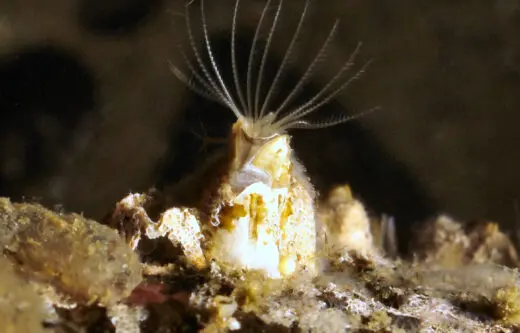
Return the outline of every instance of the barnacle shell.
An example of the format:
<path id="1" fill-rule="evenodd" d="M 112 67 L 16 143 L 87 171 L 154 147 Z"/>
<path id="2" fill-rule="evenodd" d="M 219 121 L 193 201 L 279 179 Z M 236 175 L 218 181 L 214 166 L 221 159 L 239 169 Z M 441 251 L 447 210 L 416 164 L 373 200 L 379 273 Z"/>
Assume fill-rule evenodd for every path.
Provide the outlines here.
<path id="1" fill-rule="evenodd" d="M 458 267 L 470 264 L 492 263 L 512 267 L 518 267 L 519 263 L 518 255 L 514 245 L 510 238 L 500 230 L 497 223 L 487 221 L 465 224 L 455 220 L 447 215 L 441 215 L 426 223 L 422 228 L 417 230 L 411 246 L 417 259 L 432 266 L 437 265 L 443 267 Z"/>
<path id="2" fill-rule="evenodd" d="M 285 135 L 276 135 L 268 139 L 256 141 L 250 138 L 244 131 L 242 119 L 233 126 L 230 144 L 231 155 L 229 169 L 221 178 L 216 190 L 212 197 L 209 212 L 211 223 L 210 231 L 213 235 L 209 247 L 209 256 L 217 261 L 222 267 L 230 269 L 249 269 L 260 270 L 272 277 L 280 277 L 289 275 L 301 268 L 315 271 L 316 230 L 313 192 L 304 178 L 296 175 L 289 136 Z"/>
<path id="3" fill-rule="evenodd" d="M 353 251 L 363 255 L 375 253 L 375 249 L 370 220 L 362 203 L 354 198 L 348 185 L 336 186 L 331 190 L 325 202 L 321 205 L 319 213 L 319 218 L 325 226 L 327 233 L 328 246 L 337 251 Z"/>
<path id="4" fill-rule="evenodd" d="M 146 235 L 151 239 L 163 236 L 167 236 L 170 241 L 175 245 L 180 245 L 189 263 L 200 269 L 204 268 L 207 263 L 200 243 L 203 239 L 198 216 L 195 210 L 174 207 L 166 211 L 162 214 L 158 223 L 150 224 L 146 227 Z"/>
<path id="5" fill-rule="evenodd" d="M 200 224 L 200 217 L 197 210 L 184 207 L 171 207 L 161 214 L 158 221 L 153 221 L 149 216 L 145 208 L 151 198 L 145 194 L 134 193 L 127 196 L 117 203 L 116 208 L 109 221 L 109 225 L 115 228 L 125 236 L 127 242 L 132 249 L 136 249 L 143 235 L 151 239 L 156 239 L 162 237 L 166 237 L 175 246 L 181 247 L 188 263 L 199 269 L 206 268 L 207 262 L 201 244 L 204 239 Z"/>

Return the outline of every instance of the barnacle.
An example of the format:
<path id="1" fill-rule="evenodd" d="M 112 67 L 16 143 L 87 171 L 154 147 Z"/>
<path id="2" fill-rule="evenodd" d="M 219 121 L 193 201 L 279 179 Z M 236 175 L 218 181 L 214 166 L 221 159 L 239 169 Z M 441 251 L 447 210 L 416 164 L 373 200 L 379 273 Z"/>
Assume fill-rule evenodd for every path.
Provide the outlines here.
<path id="1" fill-rule="evenodd" d="M 223 160 L 210 166 L 213 184 L 201 177 L 205 190 L 192 206 L 186 202 L 191 195 L 181 193 L 182 199 L 169 197 L 172 192 L 131 194 L 119 202 L 107 222 L 121 233 L 76 214 L 57 213 L 33 204 L 16 204 L 0 197 L 0 245 L 7 259 L 0 258 L 0 325 L 4 332 L 35 332 L 48 331 L 111 331 L 110 321 L 117 332 L 225 332 L 229 331 L 272 332 L 298 331 L 307 332 L 517 332 L 520 326 L 519 276 L 517 271 L 499 265 L 518 267 L 518 256 L 509 237 L 498 229 L 498 224 L 489 222 L 467 227 L 443 215 L 422 228 L 416 238 L 414 262 L 382 257 L 378 247 L 395 254 L 396 237 L 393 219 L 384 219 L 375 228 L 362 203 L 354 198 L 346 184 L 335 188 L 316 210 L 313 190 L 301 167 L 295 160 L 287 130 L 298 127 L 311 128 L 335 124 L 306 122 L 302 119 L 330 95 L 322 91 L 303 108 L 297 107 L 282 117 L 290 102 L 285 102 L 268 113 L 276 88 L 262 95 L 262 84 L 249 78 L 241 100 L 238 86 L 229 98 L 214 61 L 205 71 L 199 59 L 196 64 L 202 72 L 192 73 L 203 78 L 195 87 L 236 111 L 237 121 L 231 130 L 227 154 Z M 49 307 L 42 310 L 41 301 L 48 300 L 32 292 L 42 285 L 51 286 L 74 302 L 82 302 L 77 308 L 64 310 L 61 304 L 50 302 L 57 308 L 54 318 L 79 325 L 58 327 L 47 319 Z M 326 256 L 327 264 L 320 268 L 320 274 L 292 274 L 301 270 L 317 273 L 315 258 L 322 253 L 316 244 L 319 232 L 316 222 L 321 218 L 327 232 L 327 241 L 343 250 Z M 182 250 L 188 265 L 184 265 L 168 241 Z M 293 47 L 292 42 L 276 77 L 281 76 L 286 60 Z M 213 61 L 205 23 L 205 48 Z M 143 260 L 145 283 L 133 288 L 142 279 L 139 260 Z M 311 65 L 301 82 L 307 80 L 316 65 Z M 293 98 L 303 82 L 286 96 Z M 235 85 L 239 86 L 238 69 L 235 64 Z M 232 97 L 238 100 L 240 108 L 233 109 Z M 92 310 L 97 313 L 96 318 L 86 320 Z M 276 26 L 274 22 L 268 40 L 272 38 Z M 306 5 L 295 38 L 305 17 Z M 236 31 L 237 0 L 233 26 Z M 266 279 L 266 275 L 273 277 L 291 277 L 280 279 Z M 141 259 L 132 249 L 141 250 Z M 282 8 L 280 0 L 275 19 Z M 191 192 L 203 192 L 196 186 Z"/>
<path id="2" fill-rule="evenodd" d="M 288 276 L 301 269 L 314 273 L 316 269 L 316 221 L 314 204 L 315 194 L 302 168 L 295 159 L 287 130 L 295 128 L 322 128 L 345 122 L 357 116 L 340 115 L 320 122 L 310 122 L 304 118 L 327 103 L 362 75 L 369 63 L 365 64 L 359 71 L 345 79 L 345 75 L 353 66 L 355 57 L 359 50 L 359 45 L 333 78 L 315 95 L 300 105 L 292 106 L 294 99 L 311 77 L 319 64 L 324 58 L 338 27 L 337 20 L 333 25 L 324 43 L 300 79 L 279 105 L 273 107 L 271 102 L 275 96 L 285 69 L 297 43 L 308 12 L 309 0 L 305 3 L 295 31 L 275 76 L 268 89 L 263 89 L 264 71 L 271 43 L 275 35 L 284 0 L 279 0 L 269 31 L 264 49 L 258 63 L 256 57 L 261 32 L 272 0 L 267 1 L 258 22 L 249 55 L 243 90 L 235 51 L 237 22 L 240 0 L 235 2 L 231 31 L 231 57 L 234 91 L 229 83 L 225 82 L 213 53 L 206 20 L 204 0 L 200 0 L 200 6 L 204 53 L 197 48 L 190 18 L 190 2 L 186 7 L 186 27 L 195 62 L 190 61 L 185 51 L 181 50 L 193 79 L 171 64 L 174 74 L 196 92 L 229 108 L 237 118 L 229 136 L 228 159 L 215 185 L 208 190 L 207 205 L 201 208 L 210 220 L 202 222 L 206 236 L 206 258 L 215 260 L 225 269 L 253 269 L 262 271 L 272 277 Z M 209 64 L 204 62 L 205 57 L 209 59 Z"/>
<path id="3" fill-rule="evenodd" d="M 425 224 L 421 229 L 417 231 L 412 244 L 417 259 L 432 266 L 451 267 L 458 267 L 469 264 L 493 263 L 511 267 L 518 267 L 519 263 L 518 255 L 513 243 L 506 234 L 500 231 L 497 223 L 485 221 L 477 223 L 463 224 L 445 215 L 441 215 Z"/>
<path id="4" fill-rule="evenodd" d="M 324 231 L 324 249 L 328 254 L 343 256 L 349 253 L 353 253 L 361 256 L 371 256 L 383 254 L 388 257 L 395 257 L 397 253 L 397 242 L 395 230 L 395 222 L 392 217 L 384 215 L 379 219 L 370 218 L 363 203 L 358 200 L 352 195 L 352 191 L 348 185 L 341 185 L 333 188 L 324 199 L 318 204 L 318 219 L 322 223 Z"/>

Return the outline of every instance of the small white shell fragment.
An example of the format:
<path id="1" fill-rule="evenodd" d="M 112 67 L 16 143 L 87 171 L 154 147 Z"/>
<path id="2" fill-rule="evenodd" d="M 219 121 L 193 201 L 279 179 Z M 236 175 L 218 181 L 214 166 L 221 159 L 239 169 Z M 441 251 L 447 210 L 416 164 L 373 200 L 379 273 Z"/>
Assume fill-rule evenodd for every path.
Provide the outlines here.
<path id="1" fill-rule="evenodd" d="M 147 311 L 143 307 L 139 306 L 135 306 L 131 307 L 125 304 L 120 303 L 107 308 L 107 314 L 110 318 L 111 323 L 113 324 L 115 329 L 115 333 L 141 333 L 140 323 L 146 319 L 147 315 Z"/>
<path id="2" fill-rule="evenodd" d="M 149 217 L 143 206 L 149 199 L 148 195 L 137 193 L 131 193 L 117 203 L 112 216 L 111 226 L 119 231 L 120 234 L 124 235 L 129 246 L 134 250 L 136 249 L 141 238 L 141 229 L 143 225 L 147 226 L 154 223 Z M 127 213 L 132 217 L 131 224 L 126 219 L 117 217 L 126 216 Z"/>
<path id="3" fill-rule="evenodd" d="M 229 319 L 228 322 L 227 328 L 231 331 L 233 331 L 241 329 L 241 323 L 235 318 L 233 317 Z"/>
<path id="4" fill-rule="evenodd" d="M 207 263 L 201 246 L 201 242 L 204 238 L 200 227 L 198 215 L 195 210 L 184 208 L 179 208 L 175 207 L 169 209 L 163 213 L 157 223 L 151 223 L 146 226 L 145 232 L 146 236 L 152 239 L 165 236 L 175 245 L 180 245 L 186 257 L 188 263 L 192 264 L 199 269 L 206 267 Z"/>

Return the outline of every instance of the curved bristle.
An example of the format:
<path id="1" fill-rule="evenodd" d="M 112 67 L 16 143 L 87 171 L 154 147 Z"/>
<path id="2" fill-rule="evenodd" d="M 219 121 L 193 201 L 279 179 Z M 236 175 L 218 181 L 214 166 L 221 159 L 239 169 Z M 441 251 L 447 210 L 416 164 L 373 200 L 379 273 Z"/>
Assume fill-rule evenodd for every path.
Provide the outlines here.
<path id="1" fill-rule="evenodd" d="M 313 122 L 302 120 L 296 120 L 288 124 L 283 127 L 285 129 L 321 129 L 338 125 L 367 115 L 380 109 L 381 107 L 377 106 L 370 109 L 357 113 L 353 115 L 337 115 L 323 121 Z"/>
<path id="2" fill-rule="evenodd" d="M 226 96 L 232 110 L 235 114 L 237 118 L 241 118 L 241 113 L 229 92 L 223 79 L 216 63 L 214 57 L 211 47 L 211 44 L 209 40 L 208 31 L 206 20 L 206 17 L 204 9 L 204 5 L 205 1 L 201 0 L 201 13 L 202 25 L 204 36 L 205 43 L 209 58 L 213 69 L 216 76 L 225 95 Z"/>
<path id="3" fill-rule="evenodd" d="M 264 96 L 262 92 L 265 70 L 270 49 L 281 15 L 284 0 L 279 0 L 269 30 L 259 63 L 255 65 L 255 58 L 262 28 L 272 0 L 267 0 L 257 23 L 248 58 L 245 76 L 245 92 L 242 88 L 241 79 L 237 62 L 236 45 L 237 24 L 240 0 L 236 0 L 233 13 L 231 28 L 231 60 L 234 91 L 230 91 L 229 87 L 225 82 L 214 55 L 209 35 L 205 12 L 205 0 L 200 0 L 201 23 L 205 53 L 203 57 L 210 60 L 210 68 L 205 62 L 195 43 L 188 6 L 194 1 L 190 0 L 185 9 L 186 30 L 195 61 L 191 62 L 181 48 L 181 53 L 192 77 L 191 78 L 170 63 L 171 69 L 175 76 L 196 93 L 226 106 L 240 119 L 245 118 L 253 130 L 249 135 L 266 137 L 295 128 L 317 129 L 337 125 L 365 115 L 378 109 L 377 107 L 355 115 L 340 115 L 323 121 L 311 122 L 303 118 L 330 102 L 355 81 L 359 79 L 371 63 L 367 61 L 353 76 L 345 77 L 353 66 L 362 43 L 358 45 L 336 74 L 314 95 L 302 104 L 288 111 L 288 107 L 308 82 L 327 55 L 333 38 L 337 33 L 339 21 L 334 23 L 321 47 L 294 86 L 282 100 L 280 104 L 272 110 L 270 104 L 276 95 L 283 76 L 300 36 L 308 11 L 310 0 L 306 0 L 290 42 L 270 86 Z M 235 101 L 238 96 L 239 107 Z M 253 75 L 257 80 L 253 82 Z"/>
<path id="4" fill-rule="evenodd" d="M 307 108 L 314 104 L 324 94 L 340 79 L 345 72 L 349 70 L 354 65 L 354 61 L 361 46 L 359 42 L 356 48 L 349 58 L 343 65 L 341 69 L 336 74 L 323 88 L 308 101 L 294 110 L 290 112 L 288 116 L 283 119 L 286 119 L 291 116 L 293 121 L 296 115 Z"/>
<path id="5" fill-rule="evenodd" d="M 187 78 L 185 74 L 170 62 L 169 63 L 170 70 L 184 83 L 193 91 L 200 94 L 205 97 L 215 101 L 227 107 L 227 105 L 213 88 L 203 79 L 195 68 L 193 64 L 189 60 L 184 50 L 180 47 L 183 58 L 191 73 L 197 83 L 194 83 L 193 80 Z M 198 86 L 201 85 L 202 87 Z"/>
<path id="6" fill-rule="evenodd" d="M 247 103 L 248 117 L 252 117 L 257 118 L 257 115 L 252 112 L 253 105 L 252 104 L 252 96 L 251 85 L 253 65 L 254 55 L 260 32 L 266 14 L 272 0 L 268 0 L 263 8 L 262 13 L 257 25 L 253 39 L 248 59 L 247 74 Z"/>
<path id="7" fill-rule="evenodd" d="M 238 11 L 240 0 L 236 0 L 234 12 L 233 17 L 232 29 L 231 34 L 231 49 L 232 65 L 233 77 L 236 91 L 238 95 L 241 104 L 242 110 L 247 110 L 247 107 L 240 83 L 240 79 L 237 66 L 236 57 L 235 44 L 236 46 L 236 23 Z"/>
<path id="8" fill-rule="evenodd" d="M 191 23 L 189 11 L 189 7 L 190 3 L 186 5 L 185 10 L 186 14 L 185 18 L 188 37 L 189 39 L 190 45 L 194 54 L 198 65 L 204 74 L 206 78 L 209 86 L 211 85 L 213 93 L 219 96 L 220 100 L 226 104 L 227 106 L 231 108 L 231 106 L 223 94 L 218 87 L 216 83 L 213 79 L 205 65 L 199 52 L 195 44 L 195 43 L 191 26 Z M 192 70 L 193 74 L 197 71 Z"/>
<path id="9" fill-rule="evenodd" d="M 309 66 L 296 85 L 289 94 L 286 98 L 274 113 L 277 115 L 286 107 L 301 90 L 307 82 L 314 72 L 317 66 L 325 57 L 330 43 L 338 27 L 339 21 L 336 21 L 328 36 L 326 40 L 320 49 L 318 53 Z"/>
<path id="10" fill-rule="evenodd" d="M 255 92 L 255 105 L 254 109 L 255 119 L 261 118 L 263 116 L 260 112 L 259 107 L 260 92 L 263 79 L 263 75 L 266 62 L 269 50 L 276 27 L 278 23 L 279 18 L 283 3 L 283 0 L 280 0 L 277 9 L 267 40 L 262 57 L 260 67 L 258 73 L 258 79 Z"/>
<path id="11" fill-rule="evenodd" d="M 361 44 L 357 44 L 359 45 L 349 59 L 338 73 L 313 97 L 307 102 L 294 110 L 289 112 L 287 116 L 279 120 L 279 126 L 287 128 L 286 124 L 291 123 L 313 112 L 329 102 L 345 89 L 353 82 L 361 77 L 371 63 L 371 61 L 366 62 L 361 69 L 357 71 L 354 75 L 348 78 L 348 80 L 343 83 L 337 88 L 331 92 L 325 97 L 318 101 L 324 93 L 328 92 L 331 87 L 335 84 L 337 80 L 341 78 L 344 72 L 351 68 L 354 63 L 354 59 L 359 49 Z"/>
<path id="12" fill-rule="evenodd" d="M 201 95 L 206 98 L 227 106 L 226 104 L 222 103 L 222 102 L 219 97 L 214 95 L 212 91 L 205 88 L 201 88 L 195 83 L 191 80 L 187 78 L 185 74 L 176 67 L 171 64 L 168 65 L 170 65 L 170 69 L 177 78 L 183 82 L 188 88 L 200 95 Z"/>
<path id="13" fill-rule="evenodd" d="M 309 0 L 306 0 L 306 2 L 302 12 L 297 26 L 283 59 L 274 78 L 270 88 L 265 98 L 260 112 L 260 116 L 264 115 L 267 107 L 268 107 L 270 100 L 277 89 L 279 82 L 287 63 L 291 56 L 296 43 L 298 39 L 305 20 L 309 4 Z"/>

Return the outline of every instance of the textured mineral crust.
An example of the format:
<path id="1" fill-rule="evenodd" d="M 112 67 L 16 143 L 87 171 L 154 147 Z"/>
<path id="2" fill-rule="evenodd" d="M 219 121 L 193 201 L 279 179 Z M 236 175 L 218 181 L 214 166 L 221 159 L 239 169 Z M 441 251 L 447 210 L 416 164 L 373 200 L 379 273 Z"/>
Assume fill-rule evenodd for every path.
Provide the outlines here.
<path id="1" fill-rule="evenodd" d="M 304 271 L 290 277 L 270 278 L 262 270 L 248 269 L 230 271 L 221 269 L 217 261 L 209 260 L 206 266 L 192 265 L 193 248 L 181 245 L 188 243 L 170 235 L 171 229 L 161 229 L 162 222 L 181 226 L 186 216 L 180 207 L 169 207 L 161 215 L 154 211 L 173 193 L 133 194 L 121 201 L 106 219 L 124 235 L 120 237 L 115 230 L 76 214 L 57 213 L 36 204 L 12 203 L 7 199 L 0 200 L 0 234 L 3 248 L 0 313 L 6 332 L 79 332 L 85 329 L 122 332 L 289 332 L 295 329 L 303 332 L 514 332 L 520 328 L 520 299 L 516 252 L 509 238 L 490 222 L 464 224 L 443 215 L 429 221 L 416 234 L 411 247 L 416 255 L 413 260 L 392 259 L 380 245 L 381 224 L 384 219 L 370 218 L 360 201 L 354 198 L 347 185 L 336 188 L 319 203 L 319 215 L 323 217 L 322 233 L 331 233 L 318 248 L 316 259 L 320 264 L 318 275 Z M 198 224 L 201 217 L 193 207 L 189 212 Z M 48 287 L 61 297 L 49 297 Z"/>
<path id="2" fill-rule="evenodd" d="M 3 250 L 14 263 L 22 275 L 39 282 L 51 285 L 56 291 L 74 302 L 87 303 L 113 304 L 128 296 L 141 279 L 141 270 L 139 258 L 114 230 L 77 214 L 56 213 L 36 204 L 14 204 L 5 198 L 0 198 L 0 238 Z"/>
<path id="3" fill-rule="evenodd" d="M 7 333 L 30 332 L 39 333 L 48 332 L 41 326 L 44 319 L 45 306 L 43 301 L 32 286 L 17 275 L 12 263 L 4 257 L 0 257 L 0 326 L 3 332 Z"/>

